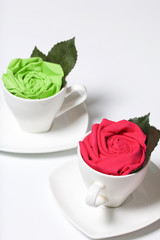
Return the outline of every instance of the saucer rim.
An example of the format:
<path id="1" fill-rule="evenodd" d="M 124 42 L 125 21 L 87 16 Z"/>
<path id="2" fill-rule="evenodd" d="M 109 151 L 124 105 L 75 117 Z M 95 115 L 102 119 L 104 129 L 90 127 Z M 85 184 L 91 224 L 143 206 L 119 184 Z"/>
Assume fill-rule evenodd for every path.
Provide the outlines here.
<path id="1" fill-rule="evenodd" d="M 0 151 L 3 152 L 12 153 L 29 154 L 35 154 L 48 153 L 59 152 L 74 149 L 72 148 L 76 148 L 78 143 L 75 141 L 74 141 L 71 143 L 65 143 L 63 147 L 61 145 L 57 147 L 51 146 L 53 147 L 49 146 L 50 147 L 45 146 L 44 148 L 38 149 L 38 147 L 31 149 L 19 147 L 15 148 L 14 146 L 8 146 L 4 144 L 3 145 L 3 140 L 1 140 L 0 145 Z M 79 108 L 83 108 L 85 113 L 85 116 L 86 120 L 84 129 L 82 133 L 83 135 L 87 132 L 89 121 L 89 116 L 87 107 L 86 102 L 84 102 L 79 105 L 68 111 L 69 112 Z M 2 97 L 2 96 L 0 93 L 0 102 Z M 48 132 L 46 133 L 42 133 L 45 134 L 50 133 Z M 26 134 L 31 134 L 29 133 L 23 133 Z M 2 103 L 4 104 L 3 100 Z M 5 107 L 7 107 L 6 105 Z M 1 106 L 0 108 L 1 110 Z M 61 115 L 60 117 L 62 117 Z M 22 130 L 21 131 L 22 133 Z"/>
<path id="2" fill-rule="evenodd" d="M 67 220 L 81 232 L 87 236 L 93 239 L 101 239 L 113 237 L 116 237 L 127 234 L 132 233 L 147 227 L 148 226 L 160 220 L 160 214 L 157 214 L 156 218 L 155 216 L 150 217 L 147 221 L 142 221 L 144 222 L 138 225 L 138 226 L 136 225 L 121 231 L 115 232 L 113 232 L 109 234 L 104 234 L 92 233 L 94 234 L 89 233 L 75 222 L 74 219 L 72 219 L 71 215 L 70 217 L 62 206 L 61 208 L 61 203 L 59 202 L 55 192 L 53 191 L 52 182 L 54 178 L 54 175 L 57 175 L 58 172 L 61 172 L 61 168 L 62 169 L 66 166 L 64 165 L 73 164 L 75 160 L 71 159 L 73 160 L 68 160 L 68 161 L 62 164 L 59 164 L 61 165 L 56 167 L 56 168 L 51 174 L 49 178 L 50 187 L 52 192 L 53 197 L 56 204 L 59 208 L 62 213 Z M 148 172 L 149 171 L 153 171 L 153 173 L 156 167 L 156 170 L 160 171 L 160 169 L 151 161 L 150 160 Z M 160 200 L 158 203 L 160 209 Z M 143 187 L 143 181 L 142 183 L 142 189 Z"/>

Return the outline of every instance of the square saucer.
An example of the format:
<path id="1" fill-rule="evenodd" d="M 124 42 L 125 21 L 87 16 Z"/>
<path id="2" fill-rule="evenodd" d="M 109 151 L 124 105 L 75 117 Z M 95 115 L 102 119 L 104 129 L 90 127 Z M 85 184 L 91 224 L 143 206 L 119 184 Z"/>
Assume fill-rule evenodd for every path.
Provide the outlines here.
<path id="1" fill-rule="evenodd" d="M 160 170 L 151 162 L 146 176 L 144 180 L 140 186 L 132 193 L 126 201 L 121 207 L 115 208 L 101 207 L 93 208 L 89 206 L 85 203 L 85 199 L 86 189 L 80 175 L 76 159 L 66 162 L 60 166 L 54 171 L 50 177 L 50 182 L 52 191 L 55 199 L 65 216 L 72 224 L 82 232 L 89 237 L 93 239 L 98 239 L 118 236 L 124 234 L 132 232 L 140 229 L 147 226 L 156 221 L 160 219 L 160 189 L 159 185 L 160 181 Z"/>

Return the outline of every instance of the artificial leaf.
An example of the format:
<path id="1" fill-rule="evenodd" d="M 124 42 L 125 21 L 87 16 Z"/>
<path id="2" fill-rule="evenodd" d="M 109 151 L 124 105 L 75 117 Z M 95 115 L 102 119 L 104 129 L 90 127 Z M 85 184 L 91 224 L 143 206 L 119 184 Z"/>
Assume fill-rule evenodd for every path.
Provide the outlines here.
<path id="1" fill-rule="evenodd" d="M 35 46 L 35 47 L 31 55 L 31 57 L 38 57 L 42 58 L 43 61 L 46 61 L 47 59 L 46 55 L 44 54 Z"/>
<path id="2" fill-rule="evenodd" d="M 147 164 L 150 159 L 151 154 L 157 145 L 159 141 L 160 137 L 160 130 L 159 130 L 152 126 L 150 126 L 148 134 L 147 142 L 147 146 L 146 155 L 145 161 L 139 168 L 135 169 L 132 173 L 138 172 L 141 169 Z"/>
<path id="3" fill-rule="evenodd" d="M 156 129 L 154 126 L 150 126 L 149 121 L 149 115 L 151 114 L 148 114 L 144 116 L 139 118 L 130 119 L 129 121 L 136 123 L 142 130 L 147 136 L 147 142 L 146 140 L 147 146 L 145 162 L 139 168 L 135 169 L 132 173 L 134 173 L 138 171 L 146 165 L 150 159 L 151 154 L 157 145 L 159 141 L 160 137 L 160 130 Z"/>
<path id="4" fill-rule="evenodd" d="M 65 79 L 65 77 L 63 77 L 62 80 L 62 84 L 61 88 L 63 88 L 66 84 L 67 83 Z"/>
<path id="5" fill-rule="evenodd" d="M 160 138 L 160 130 L 159 130 L 152 126 L 150 126 L 149 133 L 148 132 L 147 146 L 146 157 L 146 161 L 148 162 L 152 152 L 155 148 L 157 145 Z"/>
<path id="6" fill-rule="evenodd" d="M 149 119 L 150 113 L 147 114 L 147 115 L 137 118 L 138 117 L 131 119 L 129 119 L 129 121 L 134 123 L 138 125 L 144 133 L 145 134 L 148 136 L 148 133 L 150 128 Z"/>
<path id="7" fill-rule="evenodd" d="M 72 38 L 72 39 L 58 43 L 55 45 L 53 47 L 49 52 L 47 56 L 47 61 L 60 64 L 64 72 L 64 79 L 74 67 L 76 63 L 77 59 L 77 51 L 75 45 L 75 38 Z"/>

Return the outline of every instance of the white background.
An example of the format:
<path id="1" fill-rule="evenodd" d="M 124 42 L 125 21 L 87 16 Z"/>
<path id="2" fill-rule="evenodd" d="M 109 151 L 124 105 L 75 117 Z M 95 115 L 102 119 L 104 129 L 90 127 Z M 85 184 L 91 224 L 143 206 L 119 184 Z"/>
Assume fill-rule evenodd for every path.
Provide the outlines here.
<path id="1" fill-rule="evenodd" d="M 116 0 L 109 1 L 101 0 L 83 0 L 79 1 L 67 0 L 47 0 L 43 1 L 37 0 L 0 0 L 0 76 L 5 71 L 10 60 L 18 57 L 25 58 L 29 57 L 35 45 L 46 54 L 54 44 L 61 41 L 76 37 L 76 45 L 78 52 L 78 60 L 76 66 L 67 79 L 69 85 L 80 82 L 86 86 L 88 93 L 87 105 L 90 117 L 88 131 L 92 124 L 101 121 L 104 117 L 114 121 L 144 115 L 150 112 L 150 123 L 160 129 L 160 112 L 159 108 L 160 96 L 160 7 L 160 1 L 152 0 Z M 49 185 L 48 177 L 55 167 L 70 159 L 77 159 L 76 150 L 72 150 L 56 153 L 28 155 L 7 153 L 0 152 L 0 240 L 7 240 L 37 240 L 48 239 L 64 240 L 74 239 L 81 240 L 88 239 L 69 223 L 54 204 L 53 197 Z M 160 235 L 160 220 L 140 231 L 113 238 L 117 240 L 144 239 L 158 239 Z M 152 155 L 152 161 L 160 168 L 160 151 L 158 146 Z"/>

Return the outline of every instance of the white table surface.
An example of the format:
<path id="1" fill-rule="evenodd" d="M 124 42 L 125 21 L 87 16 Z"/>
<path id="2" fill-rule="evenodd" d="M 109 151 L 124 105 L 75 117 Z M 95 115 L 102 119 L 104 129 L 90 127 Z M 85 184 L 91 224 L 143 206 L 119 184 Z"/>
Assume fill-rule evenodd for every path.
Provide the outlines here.
<path id="1" fill-rule="evenodd" d="M 25 58 L 29 57 L 35 45 L 46 54 L 54 44 L 60 41 L 69 39 L 75 36 L 78 53 L 78 60 L 76 66 L 68 77 L 68 84 L 81 83 L 86 86 L 88 93 L 87 105 L 89 114 L 89 131 L 92 124 L 101 121 L 104 117 L 115 121 L 132 117 L 144 115 L 151 112 L 150 123 L 160 129 L 160 112 L 159 108 L 160 94 L 160 1 L 152 0 L 112 1 L 98 0 L 75 1 L 71 0 L 47 0 L 43 1 L 35 0 L 13 0 L 1 0 L 0 5 L 0 75 L 5 72 L 10 59 L 18 57 Z M 52 194 L 49 184 L 49 176 L 56 167 L 68 160 L 77 158 L 76 149 L 62 152 L 43 154 L 16 154 L 0 152 L 0 240 L 36 240 L 69 239 L 83 240 L 88 238 L 71 225 L 54 203 Z M 135 232 L 113 238 L 117 240 L 146 239 L 160 239 L 160 220 L 151 225 Z M 160 168 L 160 150 L 158 145 L 152 156 L 151 160 Z"/>

